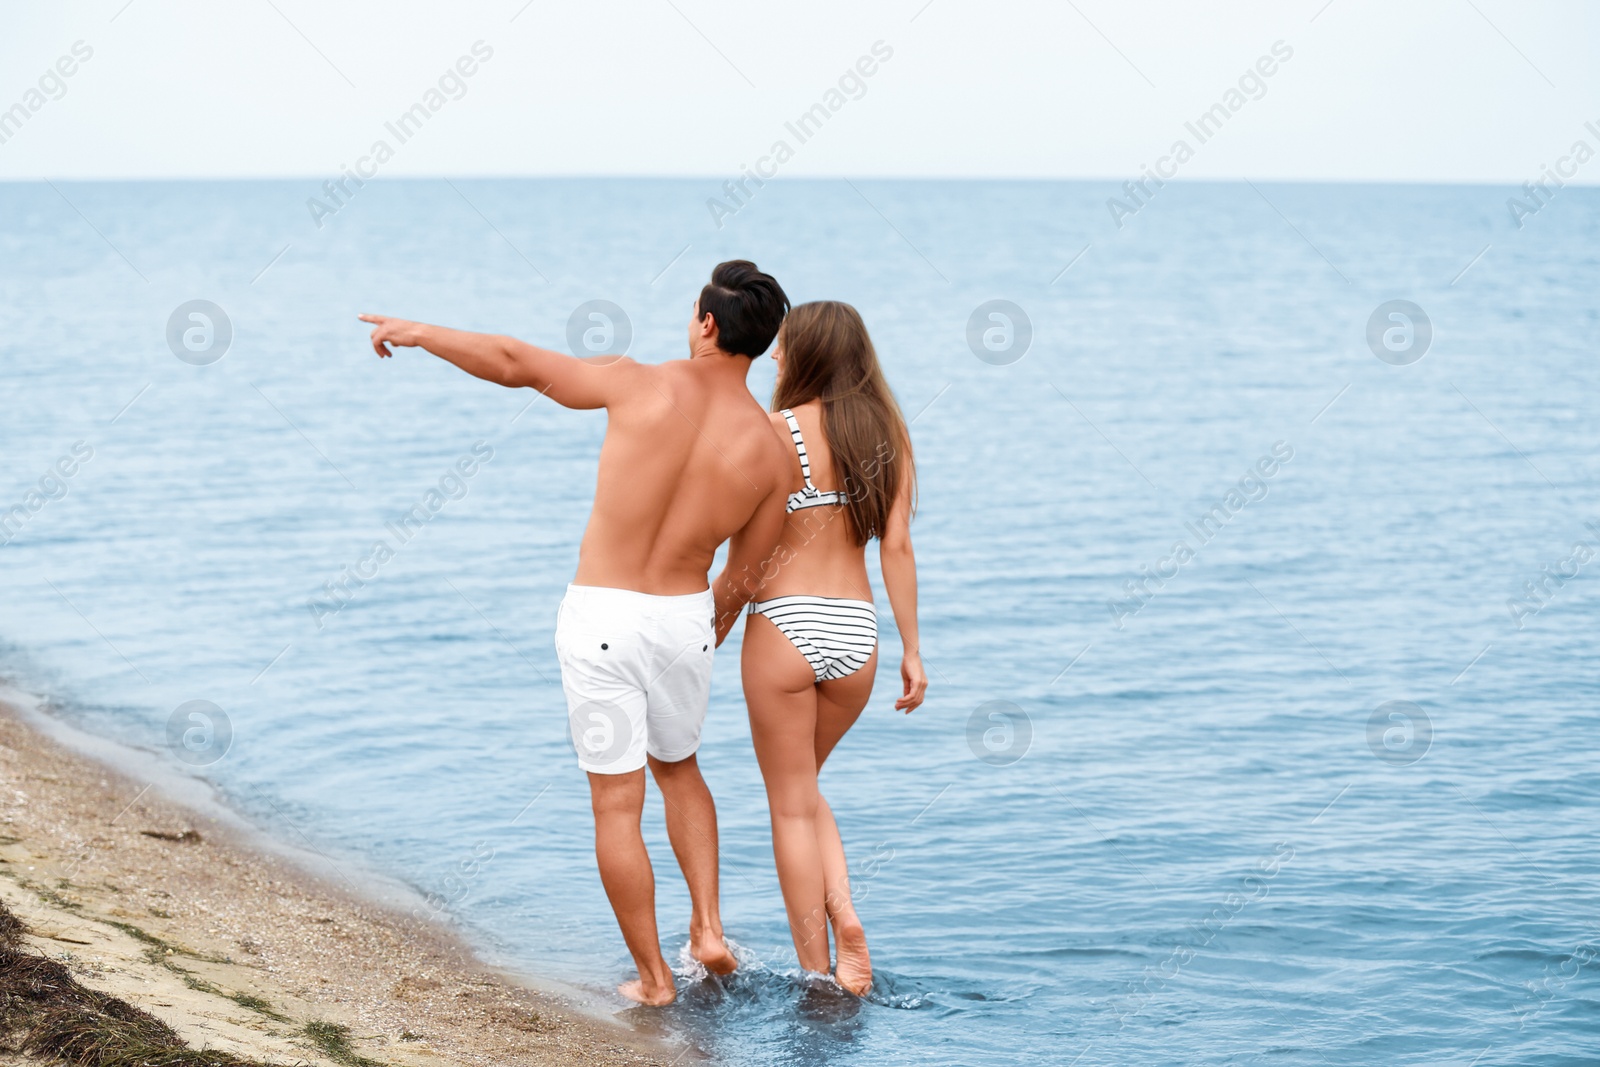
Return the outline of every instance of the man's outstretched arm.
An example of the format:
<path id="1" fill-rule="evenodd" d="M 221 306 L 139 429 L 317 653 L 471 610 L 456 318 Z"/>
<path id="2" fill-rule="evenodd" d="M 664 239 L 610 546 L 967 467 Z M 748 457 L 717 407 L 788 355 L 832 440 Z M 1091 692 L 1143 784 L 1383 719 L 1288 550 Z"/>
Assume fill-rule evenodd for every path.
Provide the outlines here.
<path id="1" fill-rule="evenodd" d="M 531 345 L 508 336 L 468 332 L 365 313 L 359 320 L 374 324 L 370 342 L 380 358 L 394 355 L 389 346 L 419 347 L 484 380 L 510 388 L 531 387 L 568 408 L 589 409 L 603 407 L 612 402 L 622 384 L 639 365 L 623 356 L 604 356 L 581 359 Z"/>

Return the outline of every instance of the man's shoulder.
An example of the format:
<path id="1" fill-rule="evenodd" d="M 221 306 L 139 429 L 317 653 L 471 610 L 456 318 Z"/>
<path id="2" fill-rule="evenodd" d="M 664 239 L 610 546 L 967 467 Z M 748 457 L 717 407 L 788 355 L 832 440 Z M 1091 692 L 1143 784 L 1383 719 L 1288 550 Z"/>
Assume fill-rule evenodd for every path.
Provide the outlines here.
<path id="1" fill-rule="evenodd" d="M 628 357 L 618 357 L 628 363 L 630 379 L 637 385 L 652 387 L 656 390 L 681 388 L 692 383 L 689 359 L 672 359 L 660 362 L 641 362 Z"/>
<path id="2" fill-rule="evenodd" d="M 641 362 L 629 356 L 610 356 L 606 357 L 590 357 L 588 361 L 603 366 L 614 368 L 617 374 L 612 389 L 611 407 L 636 406 L 641 401 L 665 403 L 676 389 L 680 371 L 672 365 L 688 362 L 680 359 L 663 363 Z"/>
<path id="3" fill-rule="evenodd" d="M 770 475 L 773 488 L 781 490 L 787 486 L 790 473 L 790 455 L 784 444 L 789 438 L 787 426 L 781 416 L 775 413 L 763 411 L 766 424 L 759 436 L 763 439 L 760 446 L 764 464 Z"/>
<path id="4" fill-rule="evenodd" d="M 582 361 L 596 367 L 615 371 L 620 376 L 628 378 L 639 377 L 648 374 L 653 366 L 638 361 L 626 355 L 615 354 L 609 355 L 581 357 Z"/>
<path id="5" fill-rule="evenodd" d="M 767 435 L 769 442 L 766 449 L 778 464 L 781 470 L 787 472 L 788 451 L 785 444 L 790 440 L 790 432 L 782 415 L 778 413 L 762 411 L 766 418 L 766 427 L 772 432 Z"/>

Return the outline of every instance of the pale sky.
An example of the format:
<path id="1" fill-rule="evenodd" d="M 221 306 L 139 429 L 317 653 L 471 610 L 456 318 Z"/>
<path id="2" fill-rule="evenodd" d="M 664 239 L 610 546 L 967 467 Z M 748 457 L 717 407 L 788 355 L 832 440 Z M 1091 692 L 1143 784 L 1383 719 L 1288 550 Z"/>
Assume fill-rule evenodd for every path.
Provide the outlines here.
<path id="1" fill-rule="evenodd" d="M 1180 172 L 1194 178 L 1514 182 L 1536 179 L 1581 140 L 1600 150 L 1600 3 L 1575 0 L 826 0 L 781 5 L 717 0 L 479 0 L 464 2 L 297 0 L 7 0 L 0 5 L 0 178 L 333 177 L 385 141 L 393 157 L 366 165 L 388 175 L 665 175 L 735 177 L 785 141 L 793 157 L 762 164 L 790 176 L 1135 177 L 1184 138 L 1195 151 Z M 404 143 L 384 126 L 418 103 L 429 113 L 422 130 Z M 1204 145 L 1184 126 L 1220 102 L 1228 114 Z M 804 142 L 785 126 L 819 103 L 828 117 Z M 1583 184 L 1600 180 L 1600 159 L 1567 166 Z"/>

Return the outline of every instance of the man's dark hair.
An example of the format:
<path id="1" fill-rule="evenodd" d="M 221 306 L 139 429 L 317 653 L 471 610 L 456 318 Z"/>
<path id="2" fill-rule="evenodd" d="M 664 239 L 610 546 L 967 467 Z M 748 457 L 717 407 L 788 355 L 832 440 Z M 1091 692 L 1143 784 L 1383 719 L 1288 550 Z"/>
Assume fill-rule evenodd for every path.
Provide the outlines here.
<path id="1" fill-rule="evenodd" d="M 718 346 L 726 352 L 754 358 L 765 352 L 772 342 L 789 308 L 789 300 L 775 279 L 759 270 L 754 263 L 742 260 L 722 262 L 713 270 L 710 283 L 703 288 L 699 298 L 699 318 L 712 313 L 718 328 Z"/>

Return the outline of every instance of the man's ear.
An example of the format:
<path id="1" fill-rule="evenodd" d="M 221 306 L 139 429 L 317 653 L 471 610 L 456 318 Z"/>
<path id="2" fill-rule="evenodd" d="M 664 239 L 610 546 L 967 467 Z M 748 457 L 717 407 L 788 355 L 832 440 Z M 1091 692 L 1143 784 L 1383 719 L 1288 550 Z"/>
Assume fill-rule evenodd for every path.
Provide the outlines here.
<path id="1" fill-rule="evenodd" d="M 698 321 L 700 337 L 715 340 L 719 334 L 719 328 L 716 323 L 714 313 L 706 312 Z"/>

